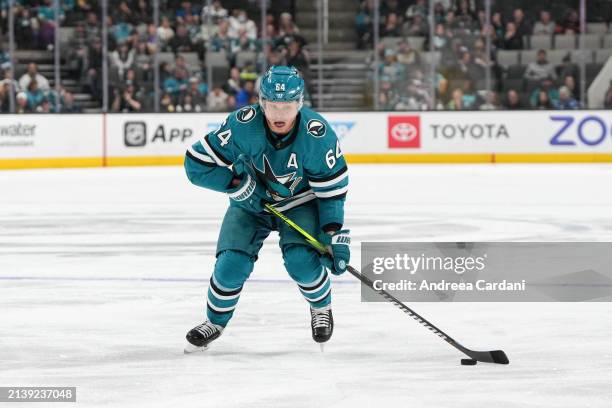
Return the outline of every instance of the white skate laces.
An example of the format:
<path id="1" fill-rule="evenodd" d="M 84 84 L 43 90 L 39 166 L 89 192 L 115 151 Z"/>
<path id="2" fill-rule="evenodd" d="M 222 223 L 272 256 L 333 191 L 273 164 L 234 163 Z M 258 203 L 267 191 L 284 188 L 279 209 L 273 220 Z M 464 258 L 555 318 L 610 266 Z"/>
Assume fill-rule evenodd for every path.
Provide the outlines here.
<path id="1" fill-rule="evenodd" d="M 204 323 L 196 327 L 195 330 L 199 332 L 206 338 L 207 338 L 213 335 L 213 334 L 217 332 L 221 333 L 223 331 L 223 327 L 214 324 L 209 321 L 205 321 Z"/>
<path id="2" fill-rule="evenodd" d="M 312 322 L 312 328 L 326 327 L 330 327 L 330 316 L 328 312 L 332 307 L 329 305 L 322 308 L 311 308 Z"/>

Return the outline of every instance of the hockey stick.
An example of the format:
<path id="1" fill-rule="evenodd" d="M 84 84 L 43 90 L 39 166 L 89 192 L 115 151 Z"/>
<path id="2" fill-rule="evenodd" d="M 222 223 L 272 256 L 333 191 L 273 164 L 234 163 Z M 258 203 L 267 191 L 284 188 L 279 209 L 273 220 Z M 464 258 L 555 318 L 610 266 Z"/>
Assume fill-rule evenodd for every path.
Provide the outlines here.
<path id="1" fill-rule="evenodd" d="M 410 308 L 405 305 L 392 295 L 384 290 L 378 290 L 373 287 L 373 282 L 367 277 L 348 264 L 347 269 L 349 273 L 361 281 L 361 282 L 406 313 L 455 348 L 474 360 L 481 362 L 504 364 L 509 364 L 509 361 L 504 351 L 500 350 L 486 351 L 474 351 L 465 347 Z M 321 253 L 329 255 L 329 251 L 325 246 L 294 222 L 270 204 L 265 204 L 265 208 L 303 236 L 307 242 Z"/>

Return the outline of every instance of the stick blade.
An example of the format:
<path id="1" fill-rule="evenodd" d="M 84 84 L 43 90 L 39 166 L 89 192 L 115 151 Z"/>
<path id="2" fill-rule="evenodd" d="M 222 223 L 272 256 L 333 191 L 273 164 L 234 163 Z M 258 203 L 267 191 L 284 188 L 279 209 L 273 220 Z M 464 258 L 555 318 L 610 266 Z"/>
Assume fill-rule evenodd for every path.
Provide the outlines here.
<path id="1" fill-rule="evenodd" d="M 471 358 L 479 362 L 483 362 L 499 364 L 509 364 L 509 360 L 507 356 L 504 351 L 500 350 L 488 351 L 472 351 L 467 349 L 463 352 Z"/>
<path id="2" fill-rule="evenodd" d="M 501 364 L 509 364 L 509 360 L 507 356 L 504 351 L 500 350 L 495 350 L 490 352 L 490 354 L 492 358 L 494 363 Z"/>

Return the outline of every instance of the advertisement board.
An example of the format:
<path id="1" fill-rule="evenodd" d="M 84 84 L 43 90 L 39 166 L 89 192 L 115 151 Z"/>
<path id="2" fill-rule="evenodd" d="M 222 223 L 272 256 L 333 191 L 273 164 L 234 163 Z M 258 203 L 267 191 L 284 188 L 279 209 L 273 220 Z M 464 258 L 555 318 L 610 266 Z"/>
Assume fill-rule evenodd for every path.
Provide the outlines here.
<path id="1" fill-rule="evenodd" d="M 75 115 L 18 115 L 2 114 L 0 118 L 0 168 L 75 166 L 99 166 L 103 164 L 103 148 L 104 140 L 102 115 L 89 114 Z"/>
<path id="2" fill-rule="evenodd" d="M 415 112 L 335 112 L 322 114 L 335 132 L 349 161 L 354 163 L 487 162 L 612 162 L 612 111 L 515 111 Z M 81 115 L 0 115 L 0 168 L 29 167 L 61 167 L 65 165 L 134 165 L 181 164 L 187 146 L 220 126 L 228 113 L 202 113 L 198 114 L 115 114 Z"/>

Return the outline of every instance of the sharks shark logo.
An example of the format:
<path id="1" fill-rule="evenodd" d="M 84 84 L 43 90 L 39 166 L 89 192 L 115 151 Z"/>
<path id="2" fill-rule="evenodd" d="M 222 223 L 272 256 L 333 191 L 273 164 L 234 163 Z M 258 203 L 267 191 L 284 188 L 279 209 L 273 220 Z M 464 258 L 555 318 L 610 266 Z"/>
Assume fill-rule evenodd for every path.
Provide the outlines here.
<path id="1" fill-rule="evenodd" d="M 324 136 L 326 132 L 326 125 L 320 121 L 315 119 L 311 119 L 307 124 L 307 132 L 311 135 L 318 138 Z"/>
<path id="2" fill-rule="evenodd" d="M 239 122 L 243 123 L 247 123 L 253 119 L 256 115 L 256 112 L 254 108 L 249 106 L 242 109 L 237 113 L 236 118 Z"/>
<path id="3" fill-rule="evenodd" d="M 276 175 L 273 170 L 267 158 L 264 153 L 263 158 L 263 170 L 258 169 L 257 166 L 254 166 L 256 172 L 259 179 L 265 183 L 272 198 L 276 201 L 281 201 L 292 196 L 294 192 L 295 187 L 299 184 L 303 177 L 296 177 L 296 171 L 281 175 Z"/>

